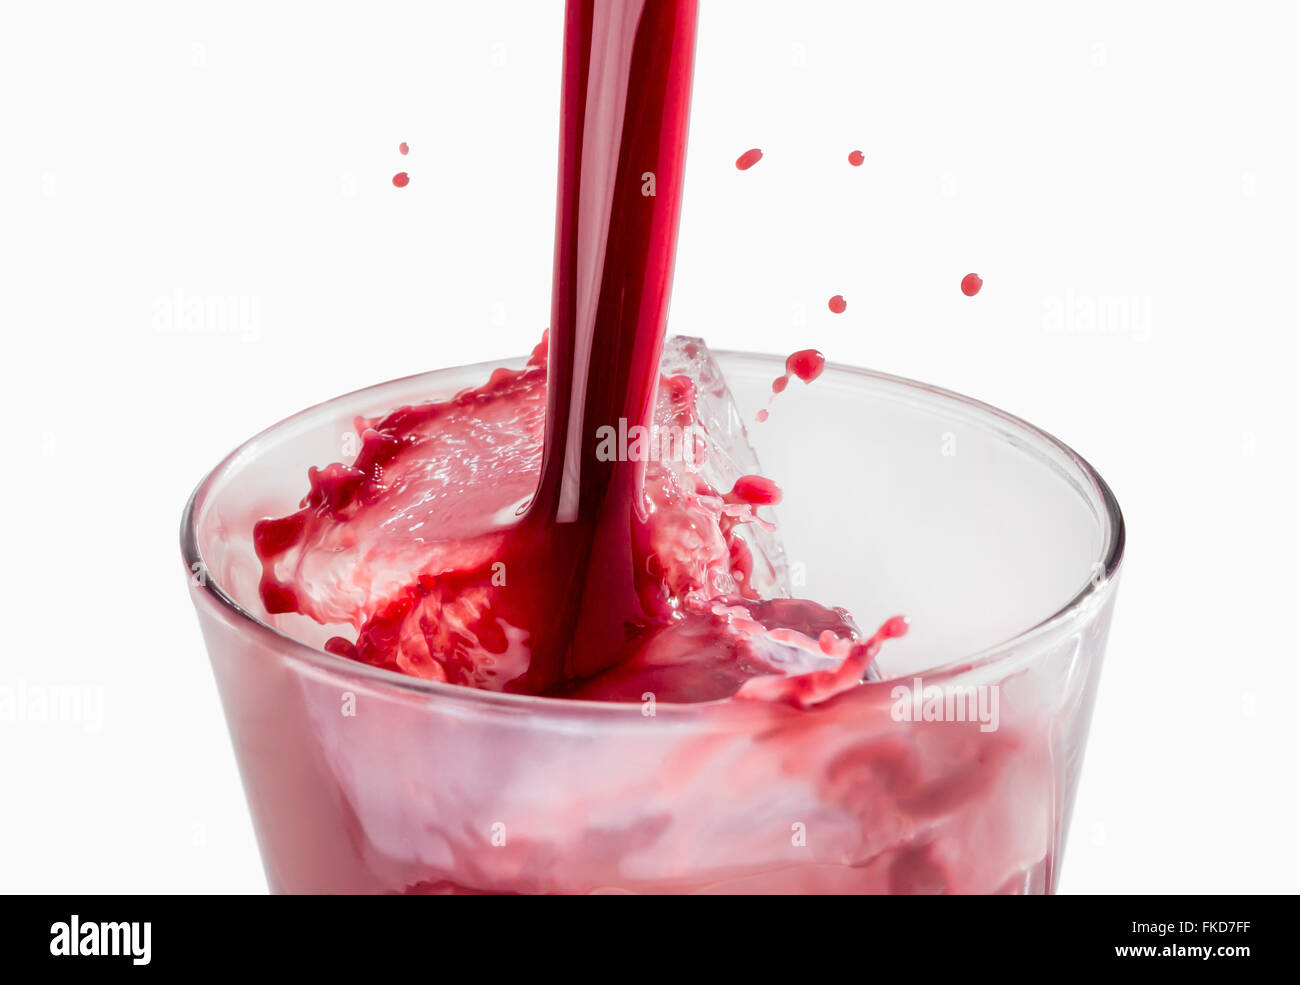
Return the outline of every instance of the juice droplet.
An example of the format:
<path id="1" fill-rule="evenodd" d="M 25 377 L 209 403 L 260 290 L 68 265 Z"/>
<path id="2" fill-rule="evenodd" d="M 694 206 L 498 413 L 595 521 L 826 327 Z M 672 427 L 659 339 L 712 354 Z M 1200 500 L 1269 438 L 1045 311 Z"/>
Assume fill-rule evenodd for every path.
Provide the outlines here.
<path id="1" fill-rule="evenodd" d="M 409 145 L 405 142 L 399 143 L 399 153 L 406 156 L 409 152 Z"/>
<path id="2" fill-rule="evenodd" d="M 842 313 L 846 310 L 847 304 L 844 298 L 840 295 L 835 295 L 829 299 L 828 306 L 831 312 L 838 314 Z"/>
<path id="3" fill-rule="evenodd" d="M 865 157 L 863 153 L 859 150 L 853 150 L 848 156 L 848 160 L 851 165 L 855 167 L 859 167 L 864 163 Z"/>
<path id="4" fill-rule="evenodd" d="M 755 148 L 747 151 L 737 158 L 736 163 L 737 169 L 744 171 L 755 165 L 763 157 L 762 150 Z"/>
<path id="5" fill-rule="evenodd" d="M 815 349 L 806 349 L 791 354 L 786 361 L 787 376 L 791 375 L 795 376 L 805 383 L 810 383 L 821 375 L 825 367 L 825 356 L 819 351 Z"/>
<path id="6" fill-rule="evenodd" d="M 961 280 L 961 289 L 963 294 L 969 297 L 973 297 L 981 290 L 983 283 L 982 279 L 975 273 L 969 273 Z"/>
<path id="7" fill-rule="evenodd" d="M 764 408 L 759 410 L 756 415 L 757 422 L 762 423 L 768 419 L 769 414 L 768 410 Z"/>
<path id="8" fill-rule="evenodd" d="M 393 176 L 392 181 L 393 185 L 399 188 L 407 186 L 410 180 L 407 172 L 399 172 Z"/>
<path id="9" fill-rule="evenodd" d="M 888 620 L 880 629 L 880 635 L 887 638 L 897 638 L 906 635 L 909 627 L 908 620 L 903 616 L 894 616 Z"/>
<path id="10" fill-rule="evenodd" d="M 773 395 L 779 394 L 785 391 L 791 378 L 796 377 L 806 384 L 810 383 L 821 375 L 825 367 L 825 356 L 817 349 L 805 349 L 791 354 L 787 359 L 785 365 L 786 373 L 774 380 L 771 387 Z M 761 422 L 767 420 L 767 410 L 761 410 L 757 419 Z"/>
<path id="11" fill-rule="evenodd" d="M 755 506 L 779 504 L 782 498 L 782 492 L 778 485 L 771 480 L 761 476 L 751 474 L 742 476 L 737 479 L 729 498 Z"/>

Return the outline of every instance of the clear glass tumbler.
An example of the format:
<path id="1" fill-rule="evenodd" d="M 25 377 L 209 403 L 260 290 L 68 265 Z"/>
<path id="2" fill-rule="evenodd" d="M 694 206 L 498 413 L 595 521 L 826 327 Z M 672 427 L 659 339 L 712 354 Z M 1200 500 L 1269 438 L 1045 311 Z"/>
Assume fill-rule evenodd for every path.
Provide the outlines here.
<path id="1" fill-rule="evenodd" d="M 200 484 L 183 515 L 182 550 L 271 888 L 278 892 L 987 892 L 1042 893 L 1055 889 L 1112 610 L 1125 535 L 1120 511 L 1107 485 L 1079 455 L 1033 426 L 979 402 L 925 385 L 855 368 L 831 366 L 817 382 L 785 391 L 749 434 L 765 469 L 786 491 L 779 519 L 797 595 L 848 608 L 867 632 L 894 613 L 910 617 L 910 634 L 887 643 L 877 663 L 882 677 L 807 711 L 753 700 L 658 706 L 567 701 L 483 692 L 401 676 L 325 653 L 322 642 L 342 629 L 262 610 L 250 534 L 254 520 L 291 511 L 303 494 L 307 467 L 344 459 L 354 418 L 448 395 L 486 380 L 494 364 L 424 373 L 343 396 L 292 416 L 239 447 Z M 715 354 L 748 421 L 767 402 L 783 361 L 770 355 Z"/>

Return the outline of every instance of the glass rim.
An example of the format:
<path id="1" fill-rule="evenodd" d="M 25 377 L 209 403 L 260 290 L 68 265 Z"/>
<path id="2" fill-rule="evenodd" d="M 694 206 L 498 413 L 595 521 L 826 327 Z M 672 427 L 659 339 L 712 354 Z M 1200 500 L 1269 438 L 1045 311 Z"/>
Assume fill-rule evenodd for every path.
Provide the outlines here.
<path id="1" fill-rule="evenodd" d="M 242 442 L 203 477 L 187 501 L 180 521 L 180 551 L 192 581 L 197 570 L 205 573 L 197 587 L 234 623 L 262 636 L 281 650 L 321 671 L 346 676 L 428 697 L 535 712 L 596 714 L 614 712 L 626 717 L 629 707 L 640 709 L 640 704 L 549 697 L 493 691 L 422 679 L 352 660 L 309 645 L 261 620 L 229 595 L 212 576 L 199 548 L 195 524 L 197 508 L 216 479 L 254 443 L 328 404 L 420 378 L 450 371 L 490 370 L 519 360 L 499 359 L 421 372 L 378 383 L 330 398 L 291 414 Z M 1039 427 L 983 401 L 944 388 L 903 377 L 851 365 L 827 362 L 822 380 L 844 377 L 864 379 L 942 402 L 950 402 L 1047 444 L 1081 472 L 1100 505 L 1103 543 L 1085 585 L 1055 612 L 1003 641 L 919 671 L 871 682 L 876 685 L 918 676 L 937 677 L 988 666 L 1013 658 L 1027 643 L 1039 640 L 1066 626 L 1112 591 L 1123 560 L 1126 537 L 1123 515 L 1111 488 L 1091 464 L 1066 444 Z M 735 350 L 711 350 L 719 362 L 740 361 L 772 366 L 778 375 L 784 371 L 784 356 Z M 696 703 L 657 702 L 656 707 L 673 715 L 739 704 L 728 698 Z M 1076 489 L 1087 500 L 1086 490 Z"/>

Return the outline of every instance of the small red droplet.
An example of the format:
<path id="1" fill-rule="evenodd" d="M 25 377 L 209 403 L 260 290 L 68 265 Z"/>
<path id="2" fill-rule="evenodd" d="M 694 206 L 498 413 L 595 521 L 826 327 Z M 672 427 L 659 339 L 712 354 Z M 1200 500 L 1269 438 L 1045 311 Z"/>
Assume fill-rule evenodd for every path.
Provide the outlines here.
<path id="1" fill-rule="evenodd" d="M 891 638 L 897 638 L 906 635 L 909 625 L 905 616 L 896 616 L 889 619 L 881 628 L 881 634 L 886 637 Z"/>
<path id="2" fill-rule="evenodd" d="M 973 297 L 981 290 L 983 283 L 982 279 L 975 273 L 969 273 L 961 280 L 961 289 L 963 294 L 969 297 Z"/>
<path id="3" fill-rule="evenodd" d="M 848 160 L 851 165 L 855 167 L 861 166 L 864 162 L 865 158 L 864 154 L 859 150 L 853 150 L 848 156 Z"/>
<path id="4" fill-rule="evenodd" d="M 799 378 L 803 383 L 810 383 L 821 375 L 825 367 L 825 356 L 817 349 L 805 349 L 793 353 L 787 357 L 785 364 L 786 374 L 773 380 L 771 389 L 774 395 L 785 392 L 791 377 Z M 761 410 L 758 418 L 761 422 L 766 419 L 766 412 Z"/>
<path id="5" fill-rule="evenodd" d="M 777 484 L 771 480 L 757 475 L 744 475 L 737 479 L 732 491 L 732 497 L 742 502 L 757 506 L 762 505 L 774 505 L 779 504 L 782 498 L 782 492 Z"/>
<path id="6" fill-rule="evenodd" d="M 736 161 L 736 168 L 743 171 L 747 170 L 756 164 L 763 157 L 762 150 L 755 148 L 747 151 L 740 156 Z"/>
<path id="7" fill-rule="evenodd" d="M 393 176 L 392 181 L 393 185 L 399 188 L 405 187 L 409 182 L 409 175 L 405 172 L 399 172 Z"/>
<path id="8" fill-rule="evenodd" d="M 756 418 L 757 422 L 762 423 L 768 419 L 770 413 L 765 409 L 760 409 L 757 413 Z"/>
<path id="9" fill-rule="evenodd" d="M 825 356 L 819 351 L 815 349 L 804 349 L 796 352 L 787 357 L 786 364 L 787 374 L 791 374 L 805 383 L 810 383 L 821 375 L 825 367 Z"/>
<path id="10" fill-rule="evenodd" d="M 405 142 L 399 143 L 399 153 L 403 155 L 407 155 L 409 151 L 409 145 Z"/>
<path id="11" fill-rule="evenodd" d="M 836 295 L 829 299 L 828 306 L 830 311 L 836 314 L 843 313 L 846 309 L 847 305 L 845 300 L 841 295 Z"/>

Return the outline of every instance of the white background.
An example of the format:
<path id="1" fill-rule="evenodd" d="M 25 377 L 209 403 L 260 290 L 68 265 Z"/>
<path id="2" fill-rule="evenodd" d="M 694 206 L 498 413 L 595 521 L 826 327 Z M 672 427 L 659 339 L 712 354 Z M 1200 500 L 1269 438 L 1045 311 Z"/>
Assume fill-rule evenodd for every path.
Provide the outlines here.
<path id="1" fill-rule="evenodd" d="M 991 401 L 1056 433 L 1090 459 L 1115 488 L 1130 526 L 1126 568 L 1060 887 L 1063 892 L 1300 890 L 1295 787 L 1300 666 L 1295 635 L 1298 201 L 1296 11 L 1284 2 L 703 2 L 690 160 L 671 323 L 720 347 L 780 351 L 816 344 L 831 357 L 937 383 Z M 337 393 L 424 369 L 526 352 L 548 319 L 562 6 L 560 0 L 396 3 L 5 3 L 0 8 L 0 317 L 4 423 L 1 686 L 12 696 L 71 686 L 102 708 L 73 722 L 42 722 L 19 706 L 0 719 L 0 889 L 261 891 L 265 885 L 212 679 L 186 591 L 175 531 L 190 489 L 234 444 L 281 417 Z M 754 145 L 767 156 L 743 175 L 732 162 Z M 974 300 L 957 290 L 969 270 L 986 281 Z M 837 318 L 825 306 L 839 292 L 850 306 Z M 183 320 L 193 303 L 208 312 L 196 326 Z"/>

